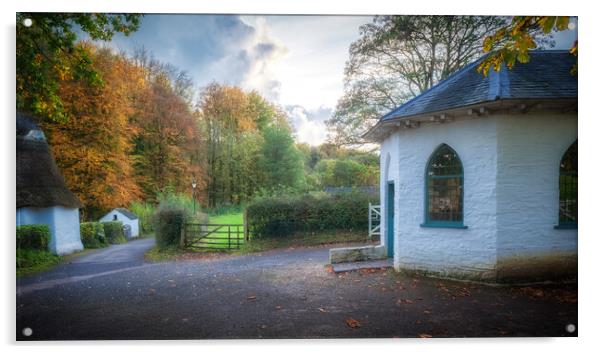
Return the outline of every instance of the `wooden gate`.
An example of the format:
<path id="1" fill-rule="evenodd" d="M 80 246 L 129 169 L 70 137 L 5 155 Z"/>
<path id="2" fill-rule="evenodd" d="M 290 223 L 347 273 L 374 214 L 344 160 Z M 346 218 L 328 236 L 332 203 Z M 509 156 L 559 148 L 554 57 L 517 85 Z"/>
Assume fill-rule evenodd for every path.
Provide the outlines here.
<path id="1" fill-rule="evenodd" d="M 224 250 L 239 249 L 248 239 L 248 234 L 243 224 L 211 224 L 187 223 L 182 231 L 181 245 L 185 248 L 211 250 Z"/>

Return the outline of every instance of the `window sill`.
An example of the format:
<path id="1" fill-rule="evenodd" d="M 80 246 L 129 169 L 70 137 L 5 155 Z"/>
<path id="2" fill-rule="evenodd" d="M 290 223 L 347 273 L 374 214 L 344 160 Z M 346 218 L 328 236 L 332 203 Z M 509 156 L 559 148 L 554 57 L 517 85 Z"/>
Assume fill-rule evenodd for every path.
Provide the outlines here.
<path id="1" fill-rule="evenodd" d="M 447 228 L 462 229 L 466 229 L 469 227 L 462 224 L 450 223 L 434 223 L 430 222 L 432 223 L 426 223 L 420 224 L 420 227 L 429 228 Z"/>
<path id="2" fill-rule="evenodd" d="M 578 229 L 578 225 L 576 224 L 560 224 L 554 226 L 554 229 L 563 230 L 569 230 Z"/>

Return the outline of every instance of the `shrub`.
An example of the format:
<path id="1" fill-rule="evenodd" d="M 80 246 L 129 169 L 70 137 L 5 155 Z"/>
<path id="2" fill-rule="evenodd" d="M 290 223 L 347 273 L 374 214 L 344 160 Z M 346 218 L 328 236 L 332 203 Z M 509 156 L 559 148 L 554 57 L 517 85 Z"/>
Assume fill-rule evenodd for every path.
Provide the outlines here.
<path id="1" fill-rule="evenodd" d="M 299 196 L 290 196 L 259 199 L 247 207 L 247 223 L 255 238 L 284 237 L 298 233 L 309 233 L 336 230 L 359 231 L 367 229 L 368 203 L 377 201 L 375 197 L 364 193 L 354 191 L 337 195 L 319 194 L 307 194 Z"/>
<path id="2" fill-rule="evenodd" d="M 53 254 L 46 250 L 30 249 L 17 249 L 16 256 L 16 261 L 17 275 L 23 275 L 34 271 L 41 270 L 49 266 L 59 263 L 62 257 Z"/>
<path id="3" fill-rule="evenodd" d="M 98 222 L 85 222 L 80 224 L 80 229 L 81 239 L 83 244 L 85 248 L 99 248 L 108 246 L 107 240 L 105 236 L 104 227 L 102 223 Z"/>
<path id="4" fill-rule="evenodd" d="M 102 222 L 105 237 L 109 244 L 114 244 L 125 243 L 126 241 L 125 236 L 123 230 L 123 223 L 120 221 L 111 221 L 109 222 Z"/>
<path id="5" fill-rule="evenodd" d="M 167 249 L 171 246 L 175 246 L 179 244 L 180 236 L 185 223 L 190 216 L 188 210 L 177 203 L 163 202 L 159 206 L 155 214 L 154 223 L 157 248 L 161 250 Z"/>
<path id="6" fill-rule="evenodd" d="M 139 217 L 140 235 L 146 235 L 154 232 L 154 227 L 153 218 L 155 211 L 155 205 L 151 203 L 141 202 L 132 202 L 130 205 L 130 210 Z"/>
<path id="7" fill-rule="evenodd" d="M 47 251 L 51 236 L 50 231 L 48 225 L 42 224 L 34 224 L 28 225 L 17 226 L 16 233 L 16 243 L 17 249 L 40 250 Z"/>

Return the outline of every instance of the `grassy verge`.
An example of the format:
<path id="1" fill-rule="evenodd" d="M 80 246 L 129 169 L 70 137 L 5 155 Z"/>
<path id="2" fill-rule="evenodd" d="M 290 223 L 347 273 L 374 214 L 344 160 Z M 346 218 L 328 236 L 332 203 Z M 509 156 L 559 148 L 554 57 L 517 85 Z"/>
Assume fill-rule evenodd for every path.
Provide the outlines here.
<path id="1" fill-rule="evenodd" d="M 49 253 L 51 252 L 36 250 L 19 250 L 17 253 L 17 266 L 16 273 L 17 277 L 28 275 L 46 270 L 62 261 L 62 257 Z"/>
<path id="2" fill-rule="evenodd" d="M 338 231 L 334 231 L 318 233 L 313 235 L 295 235 L 287 237 L 251 240 L 250 242 L 243 245 L 239 252 L 244 254 L 248 253 L 259 252 L 280 248 L 301 247 L 308 247 L 354 243 L 366 243 L 366 232 L 360 232 Z"/>
<path id="3" fill-rule="evenodd" d="M 238 250 L 233 250 L 229 252 L 223 249 L 217 248 L 213 250 L 181 250 L 174 246 L 162 251 L 156 247 L 146 252 L 145 259 L 152 262 L 159 262 L 196 259 L 212 259 L 221 257 L 225 255 L 241 255 L 265 251 L 282 248 L 296 248 L 326 246 L 343 246 L 355 243 L 366 243 L 366 232 L 331 231 L 320 233 L 313 235 L 296 235 L 284 238 L 257 240 L 252 240 L 244 245 Z"/>

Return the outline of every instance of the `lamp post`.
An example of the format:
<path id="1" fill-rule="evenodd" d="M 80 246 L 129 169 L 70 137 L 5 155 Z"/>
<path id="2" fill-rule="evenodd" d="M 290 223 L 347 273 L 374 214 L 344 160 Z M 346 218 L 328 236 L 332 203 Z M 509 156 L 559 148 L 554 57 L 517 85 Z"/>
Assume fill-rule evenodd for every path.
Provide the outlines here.
<path id="1" fill-rule="evenodd" d="M 196 215 L 196 193 L 195 195 L 197 184 L 196 179 L 193 178 L 192 182 L 193 194 L 193 215 Z"/>

